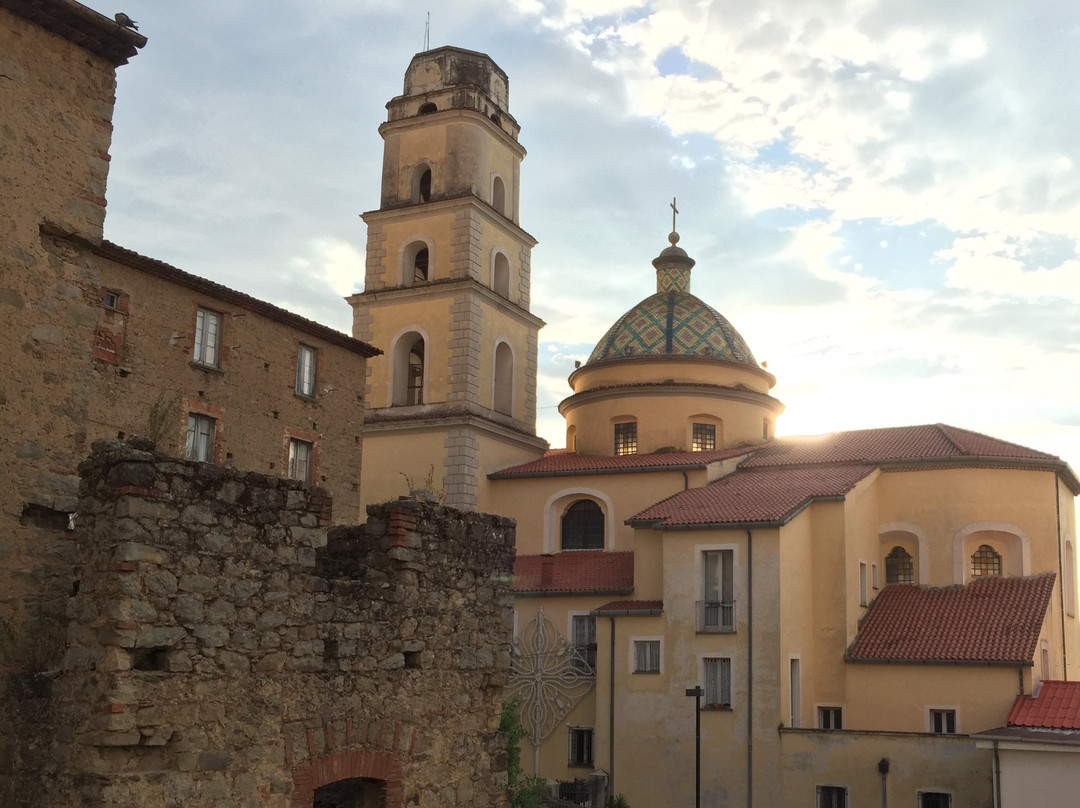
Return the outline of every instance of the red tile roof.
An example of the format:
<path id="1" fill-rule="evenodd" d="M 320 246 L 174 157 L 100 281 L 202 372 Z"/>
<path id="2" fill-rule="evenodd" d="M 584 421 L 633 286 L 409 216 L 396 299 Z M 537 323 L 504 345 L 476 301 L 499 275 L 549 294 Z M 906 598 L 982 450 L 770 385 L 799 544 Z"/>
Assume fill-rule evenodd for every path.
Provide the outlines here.
<path id="1" fill-rule="evenodd" d="M 599 550 L 566 551 L 551 555 L 518 555 L 515 564 L 514 593 L 628 593 L 633 590 L 634 578 L 634 552 L 610 552 Z M 543 571 L 541 566 L 546 562 L 550 563 L 550 580 L 546 583 L 542 582 Z"/>
<path id="2" fill-rule="evenodd" d="M 1080 730 L 1080 682 L 1070 681 L 1043 681 L 1036 694 L 1032 696 L 1018 696 L 1009 714 L 1007 721 L 1008 726 L 1053 729 Z"/>
<path id="3" fill-rule="evenodd" d="M 859 627 L 858 635 L 845 656 L 849 662 L 945 662 L 1003 664 L 1031 664 L 1055 582 L 1054 572 L 1025 578 L 981 577 L 964 586 L 932 587 L 905 585 L 888 585 L 871 604 Z"/>
<path id="4" fill-rule="evenodd" d="M 595 611 L 600 612 L 630 612 L 637 613 L 660 612 L 663 610 L 663 600 L 619 600 L 607 603 L 597 608 Z"/>
<path id="5" fill-rule="evenodd" d="M 974 432 L 941 424 L 848 431 L 810 437 L 781 438 L 770 442 L 744 463 L 744 467 L 784 466 L 829 463 L 885 463 L 891 461 L 936 460 L 970 458 L 985 458 L 1044 461 L 1060 461 L 1055 456 Z"/>
<path id="6" fill-rule="evenodd" d="M 663 500 L 631 517 L 627 522 L 633 525 L 663 528 L 716 526 L 750 524 L 786 524 L 813 500 L 843 497 L 858 482 L 875 471 L 873 466 L 852 465 L 809 468 L 741 470 L 701 488 L 689 489 Z"/>
<path id="7" fill-rule="evenodd" d="M 610 456 L 582 455 L 564 451 L 548 451 L 540 459 L 489 474 L 489 479 L 503 479 L 519 477 L 570 476 L 580 474 L 642 472 L 664 469 L 670 470 L 703 468 L 710 463 L 746 454 L 754 450 L 752 446 L 697 452 L 680 452 Z"/>

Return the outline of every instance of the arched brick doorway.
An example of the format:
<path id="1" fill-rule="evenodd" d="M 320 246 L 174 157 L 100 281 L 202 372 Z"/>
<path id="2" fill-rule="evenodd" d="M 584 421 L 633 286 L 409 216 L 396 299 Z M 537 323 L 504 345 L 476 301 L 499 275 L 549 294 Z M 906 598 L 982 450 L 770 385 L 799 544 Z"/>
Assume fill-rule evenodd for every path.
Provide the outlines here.
<path id="1" fill-rule="evenodd" d="M 363 750 L 353 750 L 333 754 L 293 767 L 293 783 L 292 808 L 403 808 L 403 798 L 400 762 L 391 753 Z M 353 799 L 352 803 L 339 801 Z"/>

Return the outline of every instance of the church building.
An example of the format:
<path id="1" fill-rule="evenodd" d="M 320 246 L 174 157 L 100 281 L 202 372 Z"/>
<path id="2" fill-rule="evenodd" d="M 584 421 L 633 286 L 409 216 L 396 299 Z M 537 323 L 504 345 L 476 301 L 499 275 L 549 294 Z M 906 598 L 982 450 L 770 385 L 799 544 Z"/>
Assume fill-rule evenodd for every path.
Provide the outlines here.
<path id="1" fill-rule="evenodd" d="M 773 431 L 784 406 L 770 394 L 775 382 L 728 319 L 691 292 L 692 259 L 673 230 L 655 260 L 656 289 L 616 321 L 569 379 L 571 394 L 558 406 L 566 422 L 566 448 L 548 451 L 535 432 L 537 320 L 529 311 L 529 237 L 518 218 L 522 157 L 505 74 L 485 55 L 450 47 L 417 54 L 406 72 L 404 94 L 387 104 L 381 207 L 369 213 L 366 291 L 352 297 L 356 339 L 383 347 L 387 356 L 369 361 L 361 498 L 372 503 L 411 491 L 517 519 L 513 688 L 528 735 L 522 748 L 526 769 L 550 780 L 582 780 L 598 770 L 633 805 L 692 805 L 698 776 L 702 805 L 900 805 L 924 807 L 993 805 L 993 754 L 968 736 L 1001 725 L 1016 697 L 1031 694 L 1045 681 L 1076 679 L 1078 669 L 1074 501 L 1080 485 L 1071 468 L 1054 456 L 942 423 L 864 430 L 807 438 L 776 438 Z"/>

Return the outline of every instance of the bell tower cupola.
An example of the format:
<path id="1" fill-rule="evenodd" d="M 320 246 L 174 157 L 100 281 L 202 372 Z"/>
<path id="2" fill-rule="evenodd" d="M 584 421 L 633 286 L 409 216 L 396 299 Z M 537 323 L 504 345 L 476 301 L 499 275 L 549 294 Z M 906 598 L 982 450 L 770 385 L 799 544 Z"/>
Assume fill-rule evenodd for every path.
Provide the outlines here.
<path id="1" fill-rule="evenodd" d="M 530 257 L 535 241 L 519 224 L 520 165 L 526 153 L 518 142 L 519 125 L 509 111 L 508 77 L 487 55 L 454 47 L 444 47 L 414 55 L 405 75 L 403 94 L 387 103 L 388 119 L 378 128 L 384 142 L 380 209 L 363 214 L 368 236 L 364 291 L 349 298 L 354 310 L 353 333 L 385 350 L 385 358 L 368 369 L 362 498 L 367 503 L 392 499 L 404 493 L 403 476 L 443 492 L 445 503 L 464 508 L 482 507 L 487 470 L 537 456 L 547 445 L 535 435 L 538 332 L 543 322 L 530 313 Z"/>

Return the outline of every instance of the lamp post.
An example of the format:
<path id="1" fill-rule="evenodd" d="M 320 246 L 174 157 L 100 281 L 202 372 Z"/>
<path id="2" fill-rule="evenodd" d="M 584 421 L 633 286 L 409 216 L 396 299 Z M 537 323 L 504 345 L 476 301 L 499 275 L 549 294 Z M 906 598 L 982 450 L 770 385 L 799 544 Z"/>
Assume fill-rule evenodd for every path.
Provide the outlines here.
<path id="1" fill-rule="evenodd" d="M 695 697 L 695 704 L 694 708 L 695 714 L 695 808 L 700 808 L 700 772 L 701 768 L 700 761 L 701 752 L 700 705 L 701 699 L 704 694 L 704 689 L 697 685 L 696 687 L 685 691 L 686 697 Z"/>

